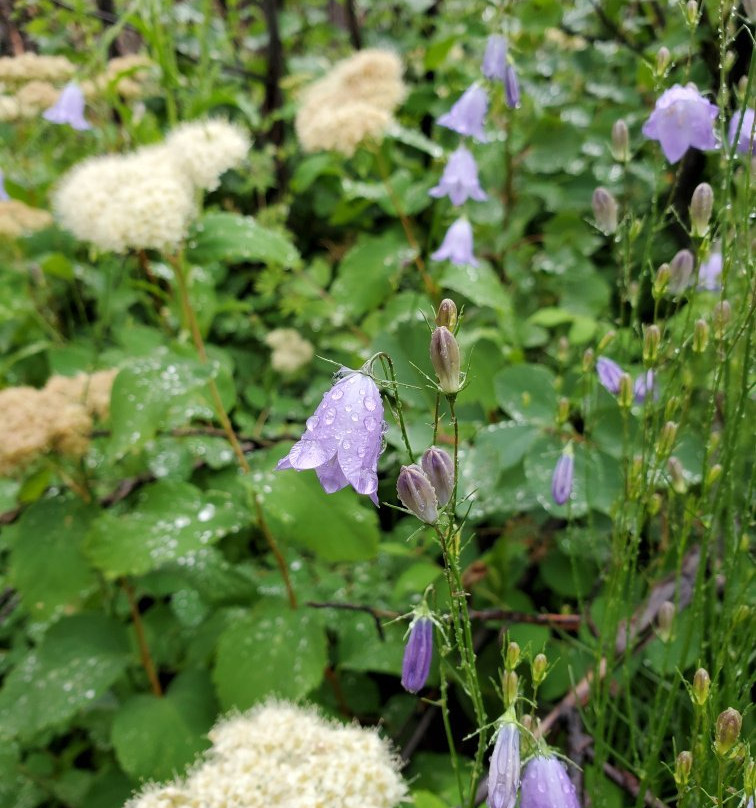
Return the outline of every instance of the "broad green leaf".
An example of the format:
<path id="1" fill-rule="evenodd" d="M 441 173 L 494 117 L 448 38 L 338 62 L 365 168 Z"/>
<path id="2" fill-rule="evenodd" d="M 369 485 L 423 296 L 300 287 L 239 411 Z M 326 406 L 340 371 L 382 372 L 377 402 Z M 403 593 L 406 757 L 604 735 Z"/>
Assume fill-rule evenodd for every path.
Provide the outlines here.
<path id="1" fill-rule="evenodd" d="M 540 365 L 521 364 L 509 367 L 497 373 L 494 379 L 494 387 L 499 405 L 504 410 L 516 421 L 552 424 L 556 413 L 557 399 L 554 374 L 548 369 Z"/>
<path id="2" fill-rule="evenodd" d="M 205 214 L 195 227 L 194 232 L 190 235 L 188 257 L 192 263 L 204 264 L 218 261 L 228 263 L 258 262 L 289 267 L 296 265 L 300 259 L 299 254 L 288 235 L 276 230 L 265 227 L 252 218 L 228 212 L 213 212 Z"/>
<path id="3" fill-rule="evenodd" d="M 507 318 L 511 319 L 514 315 L 511 298 L 507 290 L 490 265 L 483 263 L 478 266 L 448 264 L 441 277 L 440 284 L 444 289 L 456 292 L 481 307 L 489 307 L 495 309 Z"/>
<path id="4" fill-rule="evenodd" d="M 139 693 L 126 700 L 114 717 L 111 737 L 118 760 L 125 771 L 137 780 L 167 780 L 182 772 L 198 753 L 208 748 L 210 744 L 206 736 L 216 717 L 216 706 L 210 677 L 205 671 L 189 671 L 182 673 L 173 680 L 163 697 Z"/>
<path id="5" fill-rule="evenodd" d="M 294 610 L 282 601 L 270 599 L 261 602 L 253 609 L 231 623 L 222 633 L 218 645 L 213 677 L 223 709 L 245 709 L 271 695 L 287 699 L 298 700 L 320 685 L 327 662 L 326 637 L 318 613 L 303 607 Z"/>
<path id="6" fill-rule="evenodd" d="M 484 428 L 476 435 L 475 444 L 478 451 L 478 463 L 490 457 L 489 472 L 511 468 L 519 463 L 528 451 L 540 433 L 539 428 L 529 424 L 512 421 L 502 421 Z"/>
<path id="7" fill-rule="evenodd" d="M 404 635 L 407 628 L 406 624 L 393 622 L 383 626 L 383 640 L 379 634 L 373 617 L 363 613 L 345 612 L 339 616 L 338 631 L 337 660 L 340 668 L 357 671 L 367 671 L 397 675 L 401 673 L 402 660 L 404 651 Z"/>
<path id="8" fill-rule="evenodd" d="M 115 620 L 101 615 L 85 614 L 62 619 L 49 630 L 39 647 L 30 650 L 22 661 L 6 678 L 0 691 L 0 733 L 10 737 L 30 738 L 45 728 L 61 728 L 81 710 L 93 704 L 122 674 L 131 658 L 126 632 L 123 626 Z"/>
<path id="9" fill-rule="evenodd" d="M 111 512 L 104 512 L 93 523 L 86 538 L 85 551 L 94 564 L 109 578 L 143 574 L 196 551 L 230 533 L 238 532 L 248 521 L 249 517 L 245 509 L 227 493 L 218 491 L 203 491 L 186 482 L 160 481 L 142 491 L 132 512 L 117 515 Z"/>

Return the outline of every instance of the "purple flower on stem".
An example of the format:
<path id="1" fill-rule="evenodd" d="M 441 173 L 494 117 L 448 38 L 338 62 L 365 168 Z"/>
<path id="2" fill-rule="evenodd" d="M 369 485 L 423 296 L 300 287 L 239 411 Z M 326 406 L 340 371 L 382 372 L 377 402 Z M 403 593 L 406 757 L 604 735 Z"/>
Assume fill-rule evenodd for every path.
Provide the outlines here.
<path id="1" fill-rule="evenodd" d="M 747 108 L 741 113 L 737 112 L 733 116 L 730 122 L 728 132 L 728 141 L 732 146 L 737 136 L 736 152 L 744 154 L 749 154 L 753 155 L 756 151 L 756 116 L 753 108 Z M 738 129 L 740 129 L 740 133 L 738 137 Z"/>
<path id="2" fill-rule="evenodd" d="M 473 236 L 471 224 L 465 218 L 460 218 L 450 226 L 439 248 L 430 256 L 434 260 L 439 261 L 447 259 L 456 265 L 467 265 L 478 266 L 479 262 L 473 255 Z"/>
<path id="3" fill-rule="evenodd" d="M 555 757 L 550 755 L 544 756 L 540 755 L 531 759 L 525 767 L 522 779 L 520 808 L 577 808 L 581 807 L 574 787 L 563 764 Z"/>
<path id="4" fill-rule="evenodd" d="M 713 126 L 718 114 L 718 108 L 702 96 L 692 84 L 687 86 L 675 85 L 660 96 L 652 113 L 642 128 L 644 136 L 653 140 L 658 140 L 666 157 L 671 163 L 675 163 L 681 159 L 690 146 L 703 150 L 712 149 L 718 146 Z"/>
<path id="5" fill-rule="evenodd" d="M 438 118 L 437 123 L 462 135 L 471 136 L 481 142 L 486 142 L 487 138 L 484 133 L 483 124 L 488 105 L 488 97 L 486 91 L 476 83 L 469 87 L 448 112 Z"/>
<path id="6" fill-rule="evenodd" d="M 0 201 L 8 201 L 10 198 L 4 186 L 4 174 L 1 168 L 0 171 Z"/>
<path id="7" fill-rule="evenodd" d="M 622 368 L 614 361 L 606 357 L 600 356 L 597 361 L 596 367 L 600 383 L 610 393 L 615 395 L 619 392 L 620 380 L 623 374 Z"/>
<path id="8" fill-rule="evenodd" d="M 438 521 L 437 495 L 430 480 L 423 469 L 417 463 L 406 466 L 402 466 L 397 479 L 397 494 L 399 499 L 405 507 L 422 521 L 428 524 L 433 524 Z"/>
<path id="9" fill-rule="evenodd" d="M 572 492 L 574 471 L 574 457 L 571 444 L 567 444 L 559 458 L 555 466 L 552 478 L 552 495 L 554 502 L 558 505 L 564 505 L 568 500 Z"/>
<path id="10" fill-rule="evenodd" d="M 84 118 L 85 98 L 80 88 L 74 81 L 66 84 L 55 104 L 43 113 L 43 117 L 50 122 L 58 124 L 68 124 L 73 128 L 81 131 L 91 129 L 91 124 Z"/>
<path id="11" fill-rule="evenodd" d="M 494 80 L 505 81 L 506 70 L 507 66 L 507 56 L 508 46 L 507 41 L 502 35 L 493 35 L 488 38 L 481 69 L 484 76 L 489 79 Z"/>
<path id="12" fill-rule="evenodd" d="M 653 392 L 655 383 L 655 375 L 653 370 L 647 370 L 639 375 L 634 382 L 633 390 L 635 403 L 642 404 L 648 395 Z"/>
<path id="13" fill-rule="evenodd" d="M 365 373 L 342 368 L 341 377 L 325 395 L 313 415 L 307 419 L 305 432 L 302 437 L 278 463 L 275 470 L 293 469 L 298 470 L 315 469 L 319 480 L 326 493 L 334 493 L 350 484 L 358 493 L 368 495 L 377 506 L 377 462 L 383 448 L 383 435 L 386 429 L 380 392 L 374 381 Z"/>
<path id="14" fill-rule="evenodd" d="M 519 82 L 514 65 L 508 64 L 506 68 L 505 79 L 505 94 L 507 106 L 513 109 L 519 107 L 520 101 L 520 97 Z"/>
<path id="15" fill-rule="evenodd" d="M 723 266 L 723 260 L 721 252 L 712 252 L 706 260 L 700 264 L 698 276 L 698 289 L 708 291 L 719 291 L 721 288 L 721 278 Z"/>
<path id="16" fill-rule="evenodd" d="M 408 692 L 416 693 L 423 688 L 428 677 L 432 660 L 433 644 L 433 623 L 427 615 L 417 615 L 411 624 L 409 638 L 406 645 L 403 660 L 401 684 Z"/>
<path id="17" fill-rule="evenodd" d="M 440 183 L 429 191 L 429 195 L 438 198 L 447 195 L 454 206 L 462 205 L 469 197 L 479 202 L 488 198 L 480 186 L 478 178 L 478 169 L 474 157 L 464 146 L 460 146 L 457 150 L 452 153 L 442 175 Z"/>
<path id="18" fill-rule="evenodd" d="M 421 466 L 435 491 L 437 502 L 440 507 L 445 506 L 450 499 L 453 492 L 454 478 L 454 462 L 448 453 L 442 449 L 432 446 L 423 455 L 421 459 Z"/>
<path id="19" fill-rule="evenodd" d="M 520 739 L 518 727 L 513 721 L 508 721 L 505 717 L 505 721 L 498 730 L 493 752 L 491 756 L 488 780 L 488 797 L 487 802 L 490 808 L 514 808 L 520 783 Z"/>

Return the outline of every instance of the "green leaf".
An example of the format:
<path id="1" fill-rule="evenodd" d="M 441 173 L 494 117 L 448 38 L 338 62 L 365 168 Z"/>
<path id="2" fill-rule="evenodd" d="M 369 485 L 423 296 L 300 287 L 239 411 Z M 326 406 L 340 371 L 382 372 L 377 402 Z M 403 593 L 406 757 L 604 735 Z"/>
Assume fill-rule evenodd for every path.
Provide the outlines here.
<path id="1" fill-rule="evenodd" d="M 288 235 L 261 225 L 252 218 L 228 212 L 213 212 L 205 214 L 197 224 L 189 242 L 188 259 L 194 263 L 204 264 L 218 261 L 228 263 L 258 262 L 288 267 L 296 266 L 300 260 L 299 254 Z"/>
<path id="2" fill-rule="evenodd" d="M 356 671 L 366 671 L 399 675 L 401 671 L 404 648 L 404 635 L 408 625 L 394 622 L 383 626 L 384 639 L 379 636 L 374 619 L 363 613 L 345 612 L 339 615 L 337 657 L 340 668 Z"/>
<path id="3" fill-rule="evenodd" d="M 20 663 L 7 677 L 0 692 L 0 734 L 28 739 L 43 729 L 62 727 L 81 710 L 93 704 L 122 674 L 130 659 L 129 645 L 124 627 L 115 620 L 101 615 L 87 614 L 62 619 L 49 630 L 39 647 L 31 650 Z"/>
<path id="4" fill-rule="evenodd" d="M 494 387 L 499 405 L 514 419 L 521 422 L 553 423 L 557 405 L 557 396 L 555 388 L 555 377 L 549 369 L 539 365 L 522 364 L 506 368 L 494 376 Z"/>
<path id="5" fill-rule="evenodd" d="M 540 433 L 539 428 L 529 424 L 512 421 L 503 421 L 484 428 L 476 436 L 475 445 L 478 450 L 478 463 L 490 458 L 488 465 L 491 471 L 508 469 L 518 464 L 528 451 Z"/>
<path id="6" fill-rule="evenodd" d="M 286 699 L 301 699 L 321 683 L 327 662 L 326 637 L 318 615 L 312 610 L 301 609 L 295 610 L 278 600 L 265 600 L 230 624 L 222 633 L 218 645 L 213 677 L 223 709 L 245 709 L 273 694 Z"/>
<path id="7" fill-rule="evenodd" d="M 481 264 L 477 266 L 448 264 L 443 273 L 440 282 L 443 288 L 456 292 L 479 306 L 492 308 L 511 319 L 514 315 L 511 298 L 504 286 L 492 268 L 487 264 Z"/>
<path id="8" fill-rule="evenodd" d="M 86 539 L 85 550 L 92 561 L 108 578 L 143 574 L 184 556 L 241 529 L 248 522 L 249 514 L 228 493 L 217 491 L 203 491 L 186 482 L 160 481 L 143 490 L 132 512 L 119 515 L 109 512 L 103 513 L 92 525 Z"/>
<path id="9" fill-rule="evenodd" d="M 136 695 L 124 702 L 114 719 L 111 737 L 118 761 L 126 772 L 137 780 L 167 780 L 182 772 L 194 760 L 195 756 L 211 746 L 206 736 L 216 717 L 216 706 L 209 674 L 203 671 L 185 671 L 174 679 L 163 697 L 144 694 Z"/>

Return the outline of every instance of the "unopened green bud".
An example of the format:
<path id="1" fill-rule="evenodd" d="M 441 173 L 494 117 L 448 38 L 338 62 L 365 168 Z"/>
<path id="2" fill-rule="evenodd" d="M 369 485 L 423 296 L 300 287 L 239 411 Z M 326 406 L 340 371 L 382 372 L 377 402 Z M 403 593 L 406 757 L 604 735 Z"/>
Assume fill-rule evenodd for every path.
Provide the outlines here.
<path id="1" fill-rule="evenodd" d="M 750 757 L 744 768 L 744 788 L 746 799 L 753 799 L 756 794 L 756 760 Z"/>
<path id="2" fill-rule="evenodd" d="M 458 316 L 456 304 L 450 299 L 447 298 L 442 300 L 437 311 L 435 320 L 436 326 L 444 326 L 453 332 L 456 326 Z"/>
<path id="3" fill-rule="evenodd" d="M 670 267 L 668 263 L 662 263 L 659 267 L 655 276 L 652 290 L 654 298 L 657 299 L 663 296 L 669 287 L 670 279 Z"/>
<path id="4" fill-rule="evenodd" d="M 725 334 L 726 328 L 731 318 L 731 306 L 728 300 L 722 300 L 715 305 L 712 314 L 712 324 L 715 336 L 717 339 L 721 340 Z"/>
<path id="5" fill-rule="evenodd" d="M 629 133 L 627 125 L 623 119 L 619 119 L 612 125 L 611 136 L 611 152 L 614 159 L 619 162 L 628 162 L 630 158 L 629 139 Z"/>
<path id="6" fill-rule="evenodd" d="M 503 675 L 503 688 L 504 702 L 506 707 L 513 705 L 517 699 L 519 678 L 514 671 L 506 671 Z"/>
<path id="7" fill-rule="evenodd" d="M 736 626 L 746 622 L 750 620 L 752 613 L 752 608 L 747 604 L 740 604 L 735 611 L 733 617 L 733 624 Z M 748 551 L 749 547 L 747 547 L 745 551 Z M 756 781 L 754 785 L 756 788 Z"/>
<path id="8" fill-rule="evenodd" d="M 640 455 L 635 455 L 630 465 L 628 472 L 628 495 L 631 500 L 638 500 L 645 489 L 645 478 L 643 457 Z"/>
<path id="9" fill-rule="evenodd" d="M 622 373 L 619 380 L 618 402 L 621 407 L 628 409 L 632 406 L 635 395 L 632 377 L 627 373 Z"/>
<path id="10" fill-rule="evenodd" d="M 679 411 L 680 407 L 680 402 L 679 397 L 675 396 L 670 396 L 667 400 L 665 407 L 665 420 L 672 420 Z"/>
<path id="11" fill-rule="evenodd" d="M 709 335 L 709 327 L 705 320 L 698 318 L 694 325 L 694 331 L 692 347 L 694 352 L 699 353 L 704 353 L 708 345 Z"/>
<path id="12" fill-rule="evenodd" d="M 543 653 L 539 653 L 532 661 L 531 669 L 531 673 L 534 685 L 537 687 L 545 680 L 547 674 L 548 662 L 547 658 Z"/>
<path id="13" fill-rule="evenodd" d="M 679 459 L 674 456 L 670 456 L 667 462 L 667 467 L 672 488 L 678 494 L 685 494 L 687 490 L 687 484 L 685 480 L 683 467 Z"/>
<path id="14" fill-rule="evenodd" d="M 695 704 L 702 708 L 705 705 L 709 697 L 711 682 L 709 674 L 707 670 L 703 668 L 699 668 L 694 675 L 692 689 L 692 698 Z"/>
<path id="15" fill-rule="evenodd" d="M 681 751 L 677 756 L 675 766 L 675 771 L 674 778 L 678 788 L 682 789 L 688 782 L 690 775 L 693 761 L 692 754 L 688 751 Z"/>
<path id="16" fill-rule="evenodd" d="M 662 428 L 657 447 L 657 455 L 660 457 L 667 457 L 673 449 L 676 438 L 678 428 L 678 424 L 672 421 L 667 421 Z"/>
<path id="17" fill-rule="evenodd" d="M 738 711 L 732 708 L 726 708 L 718 717 L 716 721 L 715 734 L 715 750 L 718 755 L 724 757 L 735 746 L 740 734 L 742 723 L 742 716 Z"/>
<path id="18" fill-rule="evenodd" d="M 570 408 L 569 399 L 562 397 L 558 401 L 557 418 L 557 423 L 560 425 L 564 424 L 569 418 Z"/>
<path id="19" fill-rule="evenodd" d="M 701 183 L 695 189 L 692 195 L 689 211 L 692 232 L 694 236 L 702 237 L 706 235 L 713 208 L 714 196 L 711 186 L 707 183 Z"/>
<path id="20" fill-rule="evenodd" d="M 670 601 L 664 601 L 661 605 L 657 616 L 658 628 L 658 634 L 663 643 L 669 642 L 672 637 L 675 617 L 676 612 L 674 604 Z"/>
<path id="21" fill-rule="evenodd" d="M 560 364 L 566 364 L 569 357 L 569 340 L 564 336 L 560 336 L 557 345 L 557 358 Z"/>
<path id="22" fill-rule="evenodd" d="M 631 225 L 629 229 L 629 239 L 631 243 L 637 240 L 637 239 L 641 234 L 643 230 L 643 219 L 633 219 Z"/>
<path id="23" fill-rule="evenodd" d="M 605 334 L 600 341 L 598 345 L 598 349 L 599 353 L 603 353 L 610 344 L 616 337 L 616 330 L 609 330 Z"/>
<path id="24" fill-rule="evenodd" d="M 592 371 L 594 367 L 595 354 L 592 349 L 588 348 L 584 353 L 582 359 L 582 367 L 583 373 L 588 373 Z"/>
<path id="25" fill-rule="evenodd" d="M 510 641 L 507 647 L 505 662 L 505 666 L 507 670 L 511 671 L 515 669 L 519 662 L 521 650 L 519 644 L 513 641 Z"/>
<path id="26" fill-rule="evenodd" d="M 611 235 L 616 232 L 618 225 L 618 206 L 616 201 L 612 194 L 605 188 L 600 186 L 595 189 L 592 198 L 592 207 L 597 227 L 606 235 Z"/>
<path id="27" fill-rule="evenodd" d="M 659 328 L 656 324 L 652 324 L 646 327 L 644 335 L 643 354 L 643 359 L 645 364 L 650 365 L 654 364 L 658 357 L 658 350 L 661 337 L 661 333 Z"/>
<path id="28" fill-rule="evenodd" d="M 439 388 L 448 396 L 455 396 L 461 387 L 460 370 L 460 353 L 458 344 L 454 336 L 448 328 L 443 325 L 434 330 L 431 338 L 430 351 L 430 358 L 439 380 Z"/>
<path id="29" fill-rule="evenodd" d="M 686 16 L 688 24 L 692 27 L 696 27 L 698 25 L 699 15 L 698 3 L 694 0 L 688 0 L 686 7 Z"/>
<path id="30" fill-rule="evenodd" d="M 728 49 L 725 54 L 724 63 L 724 72 L 729 73 L 734 65 L 736 60 L 736 53 L 732 49 Z"/>
<path id="31" fill-rule="evenodd" d="M 662 45 L 657 52 L 656 65 L 656 72 L 657 76 L 663 76 L 671 60 L 671 54 L 668 48 Z"/>
<path id="32" fill-rule="evenodd" d="M 663 500 L 660 494 L 655 492 L 649 498 L 646 506 L 648 514 L 652 517 L 657 515 L 661 511 Z"/>
<path id="33" fill-rule="evenodd" d="M 711 487 L 720 477 L 722 473 L 722 466 L 719 464 L 713 464 L 707 472 L 706 479 L 705 483 L 707 488 Z"/>

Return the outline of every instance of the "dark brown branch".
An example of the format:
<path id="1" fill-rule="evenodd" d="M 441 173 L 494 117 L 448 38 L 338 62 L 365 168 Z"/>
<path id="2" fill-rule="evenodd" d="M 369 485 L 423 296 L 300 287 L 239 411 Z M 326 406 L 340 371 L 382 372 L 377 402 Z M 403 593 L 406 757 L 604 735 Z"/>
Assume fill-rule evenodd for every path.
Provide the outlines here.
<path id="1" fill-rule="evenodd" d="M 142 665 L 148 678 L 153 694 L 161 698 L 163 693 L 146 639 L 143 622 L 138 607 L 133 587 L 126 579 L 122 579 L 119 584 L 126 595 L 128 601 L 134 627 Z"/>

